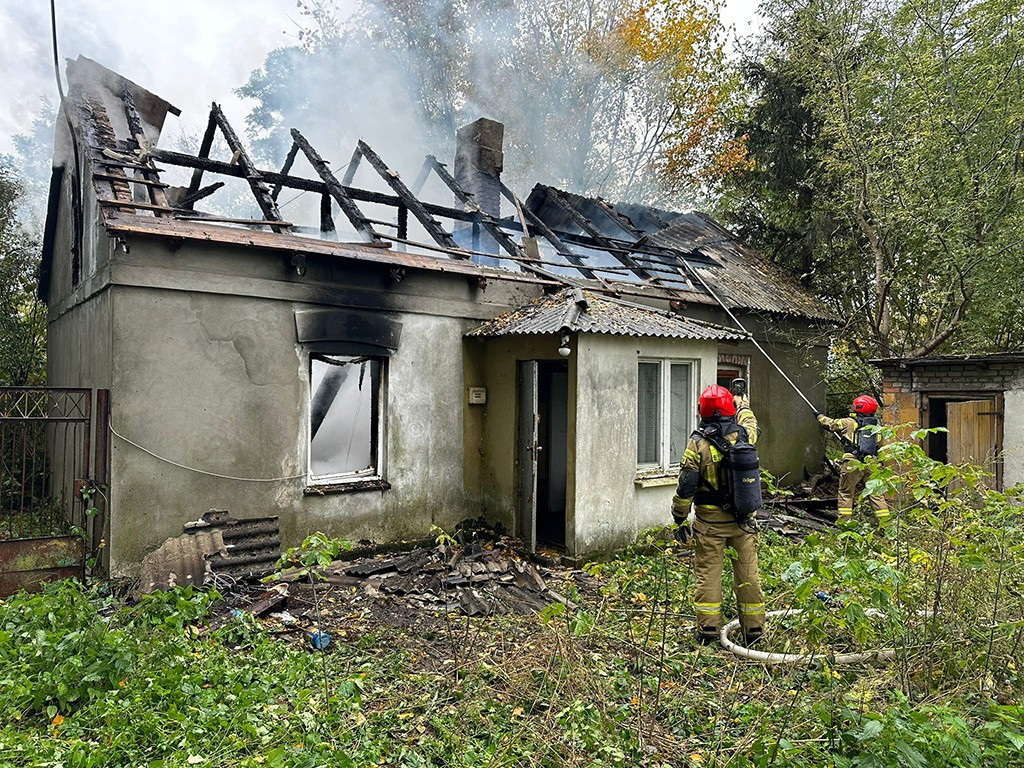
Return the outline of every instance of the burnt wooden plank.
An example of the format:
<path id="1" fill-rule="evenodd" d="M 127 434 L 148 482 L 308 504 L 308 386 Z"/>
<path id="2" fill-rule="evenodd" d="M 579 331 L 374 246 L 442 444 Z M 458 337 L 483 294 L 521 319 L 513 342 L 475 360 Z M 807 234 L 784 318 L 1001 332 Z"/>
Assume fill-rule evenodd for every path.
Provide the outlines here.
<path id="1" fill-rule="evenodd" d="M 225 186 L 225 182 L 219 181 L 192 192 L 186 192 L 176 203 L 176 207 L 191 210 L 196 202 L 211 195 L 221 188 Z"/>
<path id="2" fill-rule="evenodd" d="M 245 174 L 238 166 L 208 158 L 201 158 L 179 152 L 153 147 L 149 155 L 156 161 L 181 167 L 200 168 L 210 172 L 243 179 Z M 294 176 L 283 175 L 275 171 L 261 170 L 261 174 L 266 181 L 274 183 L 281 183 L 282 187 L 321 194 L 330 194 L 331 190 L 324 181 Z M 342 187 L 344 193 L 354 201 L 374 203 L 397 208 L 402 205 L 400 199 L 394 195 L 351 187 Z M 473 222 L 474 218 L 471 213 L 450 207 L 424 202 L 423 207 L 432 214 L 455 220 Z M 108 164 L 135 168 L 134 164 L 116 162 Z"/>
<path id="3" fill-rule="evenodd" d="M 281 217 L 275 200 L 271 197 L 269 189 L 261 174 L 254 164 L 219 106 L 215 102 L 211 109 L 211 113 L 222 133 L 238 164 L 245 173 L 245 177 L 266 220 L 279 221 Z M 280 230 L 274 227 L 274 231 Z"/>
<path id="4" fill-rule="evenodd" d="M 332 233 L 336 231 L 334 220 L 332 214 L 332 201 L 330 195 L 325 194 L 320 196 L 320 231 L 323 233 Z"/>
<path id="5" fill-rule="evenodd" d="M 477 220 L 500 246 L 515 259 L 524 258 L 523 249 L 517 244 L 503 231 L 499 228 L 495 220 L 489 215 L 481 210 L 469 194 L 459 185 L 457 181 L 433 155 L 428 155 L 426 160 L 432 164 L 433 169 L 438 176 L 462 204 L 473 212 L 477 214 Z"/>
<path id="6" fill-rule="evenodd" d="M 360 140 L 357 146 L 361 154 L 398 196 L 401 201 L 420 222 L 433 239 L 440 245 L 446 248 L 459 249 L 451 235 L 443 230 L 439 224 L 405 185 L 401 180 L 397 173 L 388 168 L 378 155 L 364 141 Z"/>
<path id="7" fill-rule="evenodd" d="M 198 153 L 198 158 L 208 158 L 211 151 L 216 129 L 216 122 L 213 109 L 211 109 L 207 125 Z M 185 195 L 186 198 L 197 193 L 200 187 L 204 170 L 202 167 L 196 167 Z"/>
<path id="8" fill-rule="evenodd" d="M 288 176 L 300 148 L 294 141 L 291 146 L 280 171 L 281 176 Z M 272 199 L 276 201 L 283 187 L 283 183 L 277 182 L 271 192 Z"/>
<path id="9" fill-rule="evenodd" d="M 140 117 L 130 90 L 126 88 L 120 93 L 130 134 L 129 145 L 144 155 L 148 145 Z M 149 193 L 150 200 L 156 205 L 167 205 L 166 193 L 160 187 L 150 187 Z M 148 167 L 140 172 L 147 181 L 159 182 L 158 172 L 149 160 L 142 164 Z"/>
<path id="10" fill-rule="evenodd" d="M 143 178 L 132 177 L 124 175 L 120 175 L 97 172 L 93 172 L 93 178 L 96 179 L 126 183 L 161 188 L 165 189 L 171 186 L 161 181 L 155 181 Z"/>
<path id="11" fill-rule="evenodd" d="M 378 240 L 382 239 L 360 210 L 346 189 L 337 179 L 329 169 L 326 162 L 298 130 L 292 129 L 291 134 L 295 143 L 305 155 L 318 174 L 332 196 L 356 230 L 368 240 Z"/>
<path id="12" fill-rule="evenodd" d="M 314 254 L 362 262 L 462 275 L 471 278 L 480 278 L 542 285 L 559 286 L 561 282 L 541 279 L 534 275 L 490 268 L 462 260 L 442 259 L 415 253 L 396 252 L 385 247 L 386 241 L 376 246 L 370 243 L 342 243 L 287 234 L 278 234 L 260 230 L 207 226 L 186 219 L 157 218 L 133 214 L 122 214 L 109 220 L 106 225 L 109 232 L 116 234 L 179 238 L 203 242 L 214 242 L 263 248 L 277 252 Z"/>

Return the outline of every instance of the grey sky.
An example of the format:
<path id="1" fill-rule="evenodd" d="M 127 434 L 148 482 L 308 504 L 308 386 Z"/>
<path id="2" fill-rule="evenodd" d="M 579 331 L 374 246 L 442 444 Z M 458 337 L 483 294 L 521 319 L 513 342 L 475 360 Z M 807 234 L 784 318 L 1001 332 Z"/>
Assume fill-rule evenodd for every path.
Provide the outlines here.
<path id="1" fill-rule="evenodd" d="M 261 65 L 266 54 L 274 48 L 294 43 L 298 10 L 292 0 L 57 0 L 59 44 L 62 59 L 85 55 L 135 81 L 182 109 L 181 127 L 202 130 L 211 100 L 222 104 L 233 123 L 241 125 L 248 108 L 231 90 L 246 82 L 249 72 Z M 43 99 L 57 100 L 53 73 L 48 0 L 0 0 L 0 25 L 5 41 L 0 47 L 0 153 L 12 151 L 12 135 L 27 130 Z M 752 31 L 751 19 L 757 19 L 757 0 L 725 0 L 722 19 L 742 35 Z M 170 122 L 167 129 L 174 133 L 178 128 Z M 353 5 L 355 0 L 342 0 L 342 5 Z"/>

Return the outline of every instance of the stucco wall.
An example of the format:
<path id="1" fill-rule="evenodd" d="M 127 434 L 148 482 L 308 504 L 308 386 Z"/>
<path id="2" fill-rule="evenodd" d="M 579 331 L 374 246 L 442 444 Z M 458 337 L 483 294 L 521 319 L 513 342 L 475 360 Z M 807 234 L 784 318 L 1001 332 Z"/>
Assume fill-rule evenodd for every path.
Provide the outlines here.
<path id="1" fill-rule="evenodd" d="M 757 416 L 761 430 L 759 449 L 762 467 L 777 477 L 783 485 L 799 483 L 812 474 L 820 471 L 824 452 L 822 433 L 811 409 L 750 341 L 720 344 L 721 353 L 747 356 L 750 361 L 749 381 L 751 406 Z M 820 410 L 824 411 L 826 390 L 822 377 L 828 352 L 828 332 L 807 322 L 774 316 L 739 313 L 740 321 L 806 397 Z M 693 304 L 684 311 L 688 315 L 732 328 L 737 326 L 719 307 Z"/>
<path id="2" fill-rule="evenodd" d="M 519 491 L 518 440 L 519 396 L 517 380 L 517 360 L 566 360 L 557 354 L 559 339 L 553 335 L 500 337 L 491 339 L 469 338 L 465 340 L 466 371 L 464 409 L 466 424 L 465 451 L 465 482 L 467 494 L 474 499 L 489 520 L 499 523 L 513 533 L 517 532 Z M 571 355 L 569 359 L 568 467 L 577 460 L 574 451 L 576 357 Z M 468 387 L 486 387 L 487 403 L 483 405 L 468 405 Z M 572 531 L 573 505 L 573 480 L 571 470 L 568 476 L 567 530 Z"/>
<path id="3" fill-rule="evenodd" d="M 1024 386 L 1004 392 L 1003 448 L 1003 473 L 1004 489 L 1020 483 L 1024 483 Z"/>
<path id="4" fill-rule="evenodd" d="M 463 323 L 456 319 L 415 314 L 403 315 L 401 346 L 388 361 L 386 407 L 386 478 L 391 490 L 304 495 L 308 430 L 309 379 L 307 354 L 295 343 L 293 304 L 248 298 L 137 288 L 115 288 L 115 335 L 112 397 L 114 429 L 130 440 L 163 457 L 207 473 L 248 478 L 299 477 L 278 482 L 235 481 L 174 467 L 117 438 L 113 440 L 111 501 L 118 520 L 109 542 L 115 571 L 125 571 L 145 553 L 210 508 L 227 509 L 240 516 L 280 515 L 284 543 L 293 544 L 315 529 L 350 539 L 392 540 L 425 534 L 433 523 L 447 528 L 475 511 L 464 505 L 462 486 L 462 371 L 460 353 Z"/>
<path id="5" fill-rule="evenodd" d="M 583 334 L 576 339 L 577 379 L 575 488 L 576 494 L 574 551 L 580 553 L 606 551 L 627 542 L 642 528 L 671 523 L 670 507 L 675 480 L 672 476 L 664 478 L 663 485 L 640 487 L 636 484 L 637 472 L 637 364 L 639 358 L 666 358 L 695 361 L 694 411 L 700 389 L 715 380 L 718 344 L 711 342 L 659 339 L 644 339 Z"/>

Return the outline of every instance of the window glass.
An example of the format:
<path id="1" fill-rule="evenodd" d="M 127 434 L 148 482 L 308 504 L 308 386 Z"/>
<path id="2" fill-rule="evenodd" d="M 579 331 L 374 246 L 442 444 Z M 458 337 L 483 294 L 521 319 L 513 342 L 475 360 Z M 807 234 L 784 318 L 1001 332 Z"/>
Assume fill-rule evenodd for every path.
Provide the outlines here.
<path id="1" fill-rule="evenodd" d="M 637 464 L 655 464 L 659 462 L 659 447 L 661 440 L 661 364 L 656 362 L 640 362 L 638 370 L 637 438 Z"/>
<path id="2" fill-rule="evenodd" d="M 670 367 L 670 401 L 669 405 L 670 417 L 670 441 L 669 456 L 665 457 L 665 465 L 679 463 L 686 446 L 692 428 L 695 399 L 692 394 L 690 384 L 691 380 L 689 364 L 672 363 Z"/>
<path id="3" fill-rule="evenodd" d="M 362 357 L 318 356 L 311 360 L 310 453 L 310 473 L 313 479 L 336 478 L 348 475 L 360 477 L 377 475 L 379 399 L 382 363 L 378 360 Z"/>

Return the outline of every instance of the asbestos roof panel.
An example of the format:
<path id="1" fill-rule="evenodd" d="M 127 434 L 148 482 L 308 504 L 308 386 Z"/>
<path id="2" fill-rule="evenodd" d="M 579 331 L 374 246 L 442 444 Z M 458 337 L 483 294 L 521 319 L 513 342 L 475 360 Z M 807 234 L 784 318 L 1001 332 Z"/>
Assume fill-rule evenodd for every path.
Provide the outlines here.
<path id="1" fill-rule="evenodd" d="M 603 296 L 577 288 L 570 288 L 538 299 L 532 303 L 515 309 L 470 330 L 466 336 L 486 337 L 514 335 L 565 333 L 597 333 L 638 337 L 656 337 L 701 340 L 741 340 L 747 336 L 741 332 L 682 316 L 675 313 Z"/>
<path id="2" fill-rule="evenodd" d="M 698 213 L 686 213 L 675 218 L 669 226 L 648 236 L 647 242 L 679 251 L 681 256 L 691 253 L 699 253 L 710 259 L 714 266 L 690 264 L 717 294 L 732 308 L 796 315 L 819 320 L 836 320 L 834 313 L 817 299 L 810 291 L 782 269 L 762 258 L 709 217 Z"/>
<path id="3" fill-rule="evenodd" d="M 873 359 L 868 362 L 878 367 L 894 368 L 912 366 L 943 365 L 960 365 L 985 366 L 1004 363 L 1024 363 L 1024 350 L 1020 351 L 974 355 L 947 355 L 920 357 Z"/>

